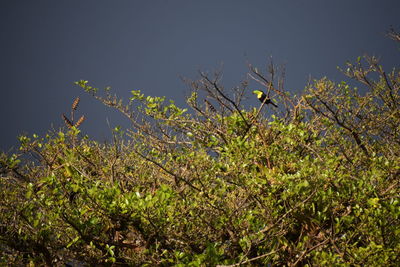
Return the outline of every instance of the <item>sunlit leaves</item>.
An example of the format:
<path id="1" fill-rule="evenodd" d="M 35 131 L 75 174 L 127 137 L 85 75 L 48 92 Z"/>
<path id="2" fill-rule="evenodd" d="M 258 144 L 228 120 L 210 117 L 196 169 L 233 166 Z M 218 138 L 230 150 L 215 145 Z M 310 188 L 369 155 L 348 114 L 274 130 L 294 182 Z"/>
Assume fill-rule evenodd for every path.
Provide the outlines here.
<path id="1" fill-rule="evenodd" d="M 139 90 L 132 90 L 127 106 L 106 87 L 104 97 L 97 95 L 99 90 L 80 80 L 78 85 L 108 106 L 116 108 L 132 121 L 132 130 L 113 125 L 113 142 L 104 144 L 91 140 L 76 128 L 47 134 L 44 139 L 37 135 L 19 137 L 21 148 L 19 153 L 26 152 L 29 158 L 16 154 L 1 154 L 0 207 L 1 235 L 0 246 L 8 248 L 16 265 L 47 262 L 56 263 L 74 260 L 91 265 L 119 264 L 149 266 L 165 265 L 184 266 L 212 266 L 220 264 L 289 265 L 329 266 L 390 265 L 398 262 L 400 237 L 399 224 L 400 213 L 398 175 L 400 170 L 398 148 L 400 118 L 394 105 L 399 98 L 398 89 L 389 87 L 400 79 L 392 72 L 389 84 L 381 73 L 366 95 L 360 95 L 359 90 L 344 82 L 335 83 L 325 78 L 313 82 L 298 102 L 302 115 L 292 119 L 279 113 L 258 117 L 256 108 L 241 108 L 220 95 L 209 98 L 221 106 L 211 108 L 209 101 L 202 110 L 199 103 L 202 98 L 196 87 L 187 102 L 195 110 L 191 113 L 163 97 L 147 96 Z M 365 82 L 365 75 L 381 70 L 377 65 L 363 72 L 360 59 L 345 73 Z M 208 79 L 208 85 L 218 86 Z"/>

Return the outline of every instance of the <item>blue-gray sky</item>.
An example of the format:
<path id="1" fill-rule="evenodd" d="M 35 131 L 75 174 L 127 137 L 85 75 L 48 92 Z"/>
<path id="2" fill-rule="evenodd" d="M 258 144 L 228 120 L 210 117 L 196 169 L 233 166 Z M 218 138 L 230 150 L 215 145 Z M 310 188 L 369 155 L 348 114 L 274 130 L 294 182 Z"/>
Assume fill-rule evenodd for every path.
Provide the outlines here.
<path id="1" fill-rule="evenodd" d="M 396 44 L 384 36 L 391 26 L 400 29 L 400 0 L 375 1 L 365 0 L 291 0 L 274 1 L 270 0 L 171 0 L 133 1 L 77 0 L 59 1 L 49 0 L 33 1 L 29 0 L 21 1 L 5 0 L 0 2 L 0 66 L 1 113 L 0 150 L 6 150 L 18 144 L 16 137 L 23 133 L 44 135 L 52 126 L 56 129 L 63 125 L 60 115 L 68 111 L 75 96 L 81 96 L 81 102 L 78 114 L 85 114 L 87 120 L 81 127 L 84 133 L 98 140 L 103 140 L 109 136 L 107 117 L 112 127 L 124 123 L 124 118 L 82 92 L 73 82 L 82 79 L 88 80 L 97 87 L 111 86 L 116 93 L 126 99 L 131 89 L 140 89 L 146 94 L 160 96 L 164 95 L 182 105 L 189 88 L 181 81 L 181 76 L 196 78 L 198 70 L 216 70 L 223 64 L 223 82 L 229 87 L 237 84 L 246 77 L 247 61 L 262 68 L 271 55 L 276 64 L 286 64 L 286 89 L 299 91 L 304 88 L 309 77 L 319 78 L 326 75 L 337 82 L 345 78 L 337 71 L 336 66 L 343 66 L 344 62 L 366 53 L 380 56 L 387 69 L 399 65 L 400 53 Z"/>

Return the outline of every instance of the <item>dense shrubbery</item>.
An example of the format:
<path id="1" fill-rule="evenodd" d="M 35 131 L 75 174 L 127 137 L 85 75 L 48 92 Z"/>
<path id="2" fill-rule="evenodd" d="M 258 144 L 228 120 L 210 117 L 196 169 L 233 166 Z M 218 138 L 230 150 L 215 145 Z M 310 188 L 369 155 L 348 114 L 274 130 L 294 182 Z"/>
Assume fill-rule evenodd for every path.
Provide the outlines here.
<path id="1" fill-rule="evenodd" d="M 125 106 L 106 89 L 103 97 L 84 80 L 77 84 L 108 106 L 115 107 L 131 120 L 133 127 L 125 132 L 118 128 L 114 128 L 114 141 L 110 144 L 101 144 L 81 135 L 77 127 L 69 125 L 69 130 L 48 134 L 45 138 L 20 136 L 21 152 L 31 154 L 30 160 L 23 161 L 20 155 L 1 155 L 0 206 L 0 238 L 1 261 L 15 264 L 60 265 L 64 264 L 169 266 L 262 265 L 363 266 L 394 265 L 400 261 L 399 195 L 400 159 L 400 76 L 396 70 L 386 74 L 374 58 L 366 57 L 348 65 L 344 73 L 368 89 L 364 95 L 345 83 L 336 84 L 326 79 L 313 81 L 301 97 L 293 97 L 253 68 L 250 76 L 265 86 L 269 96 L 278 104 L 278 108 L 263 104 L 258 108 L 245 108 L 242 104 L 243 97 L 250 90 L 245 83 L 231 95 L 219 84 L 218 79 L 203 75 L 200 80 L 191 82 L 193 92 L 187 102 L 194 112 L 187 112 L 162 98 L 145 96 L 139 91 L 133 91 L 129 105 Z M 391 36 L 400 39 L 396 33 Z"/>

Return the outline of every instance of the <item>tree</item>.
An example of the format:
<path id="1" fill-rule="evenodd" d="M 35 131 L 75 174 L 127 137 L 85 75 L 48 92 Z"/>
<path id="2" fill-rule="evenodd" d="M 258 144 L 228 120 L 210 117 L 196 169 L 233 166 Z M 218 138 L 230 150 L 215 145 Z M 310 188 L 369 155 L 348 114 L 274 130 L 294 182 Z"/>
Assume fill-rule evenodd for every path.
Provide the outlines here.
<path id="1" fill-rule="evenodd" d="M 275 68 L 271 64 L 269 76 L 250 66 L 250 78 L 260 83 L 267 95 L 278 102 L 278 108 L 271 110 L 263 102 L 258 108 L 246 108 L 242 102 L 249 90 L 247 81 L 231 91 L 222 87 L 218 73 L 213 76 L 201 72 L 199 81 L 189 81 L 193 90 L 187 101 L 193 112 L 178 107 L 163 97 L 146 96 L 134 90 L 127 106 L 107 88 L 102 95 L 86 81 L 76 83 L 104 104 L 117 109 L 131 121 L 132 127 L 124 131 L 117 127 L 113 131 L 113 143 L 101 144 L 80 134 L 79 125 L 70 121 L 69 129 L 49 134 L 45 138 L 21 136 L 21 153 L 1 155 L 0 242 L 2 261 L 15 264 L 45 264 L 49 266 L 78 262 L 90 265 L 113 264 L 117 265 L 238 266 L 242 264 L 255 265 L 286 265 L 359 266 L 394 265 L 399 262 L 400 248 L 399 216 L 400 132 L 400 76 L 396 69 L 387 74 L 374 57 L 367 56 L 347 65 L 344 73 L 367 90 L 364 94 L 344 82 L 337 84 L 325 78 L 311 82 L 300 97 L 290 96 L 275 80 Z M 393 31 L 389 35 L 399 42 L 399 34 Z M 31 154 L 31 158 L 23 160 L 23 153 Z"/>

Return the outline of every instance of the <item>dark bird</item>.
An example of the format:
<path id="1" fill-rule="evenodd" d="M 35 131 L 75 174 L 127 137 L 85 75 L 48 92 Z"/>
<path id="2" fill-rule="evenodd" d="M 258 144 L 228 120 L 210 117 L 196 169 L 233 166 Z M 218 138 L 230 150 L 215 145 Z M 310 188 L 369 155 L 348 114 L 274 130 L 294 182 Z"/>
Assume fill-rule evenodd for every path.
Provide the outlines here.
<path id="1" fill-rule="evenodd" d="M 264 103 L 265 100 L 265 104 L 271 104 L 276 107 L 278 106 L 274 103 L 273 103 L 271 99 L 267 97 L 267 95 L 263 92 L 258 90 L 254 90 L 253 93 L 256 94 L 257 97 L 261 103 Z"/>

